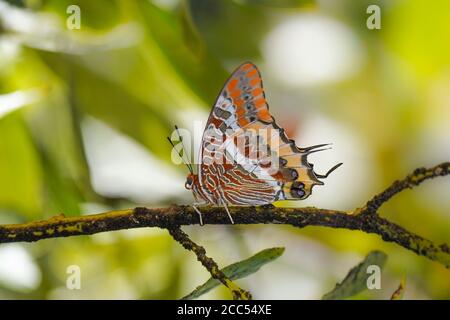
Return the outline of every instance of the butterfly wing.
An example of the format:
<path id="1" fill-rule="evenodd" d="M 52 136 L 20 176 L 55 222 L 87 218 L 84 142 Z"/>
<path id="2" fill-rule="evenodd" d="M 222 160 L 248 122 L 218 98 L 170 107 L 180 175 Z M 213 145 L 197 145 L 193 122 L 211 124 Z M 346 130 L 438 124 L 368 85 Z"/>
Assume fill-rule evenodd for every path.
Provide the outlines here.
<path id="1" fill-rule="evenodd" d="M 211 192 L 211 202 L 220 203 L 217 198 L 232 204 L 262 204 L 284 199 L 303 199 L 309 196 L 314 185 L 323 184 L 317 178 L 307 157 L 312 148 L 301 149 L 296 146 L 294 141 L 289 139 L 283 129 L 278 126 L 269 111 L 264 92 L 260 72 L 254 64 L 247 62 L 236 69 L 228 80 L 219 95 L 208 119 L 202 141 L 199 163 L 199 178 L 202 186 Z"/>

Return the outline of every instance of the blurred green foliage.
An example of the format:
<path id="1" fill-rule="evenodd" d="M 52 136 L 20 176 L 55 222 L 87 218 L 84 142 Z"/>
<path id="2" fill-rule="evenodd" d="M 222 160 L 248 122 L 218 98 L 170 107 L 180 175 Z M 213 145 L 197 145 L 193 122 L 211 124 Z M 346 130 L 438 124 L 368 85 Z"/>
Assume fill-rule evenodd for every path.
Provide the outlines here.
<path id="1" fill-rule="evenodd" d="M 342 282 L 338 283 L 334 289 L 324 295 L 321 299 L 328 300 L 342 300 L 353 296 L 369 288 L 368 287 L 367 283 L 370 282 L 374 288 L 378 287 L 375 280 L 378 275 L 380 280 L 378 280 L 379 285 L 381 288 L 381 271 L 388 257 L 383 252 L 377 251 L 371 251 L 362 262 L 350 270 Z M 379 269 L 370 269 L 371 266 L 377 266 Z M 368 280 L 368 273 L 372 278 Z"/>
<path id="2" fill-rule="evenodd" d="M 269 248 L 261 251 L 257 253 L 249 258 L 230 265 L 222 269 L 222 271 L 227 278 L 231 280 L 241 279 L 250 275 L 256 272 L 264 265 L 276 259 L 282 255 L 284 251 L 284 248 Z M 196 288 L 182 299 L 193 299 L 197 298 L 210 291 L 221 284 L 219 281 L 211 277 L 207 281 Z"/>
<path id="3" fill-rule="evenodd" d="M 172 168 L 174 178 L 185 174 L 170 162 L 170 147 L 165 141 L 175 123 L 188 124 L 186 117 L 200 114 L 205 118 L 223 83 L 233 68 L 248 59 L 262 65 L 263 70 L 270 70 L 263 43 L 280 22 L 303 14 L 315 14 L 332 19 L 350 30 L 358 39 L 365 62 L 359 71 L 343 80 L 307 88 L 287 89 L 267 72 L 268 99 L 275 116 L 282 125 L 303 128 L 313 116 L 330 119 L 348 132 L 348 136 L 363 143 L 352 145 L 357 155 L 360 145 L 371 152 L 354 159 L 363 169 L 346 168 L 356 176 L 341 177 L 342 186 L 331 192 L 359 193 L 343 206 L 347 209 L 360 205 L 371 195 L 418 166 L 429 166 L 450 159 L 450 90 L 450 21 L 446 15 L 450 9 L 448 1 L 340 1 L 202 0 L 95 0 L 0 0 L 0 223 L 13 223 L 47 218 L 56 214 L 77 215 L 136 205 L 166 205 L 171 202 L 191 202 L 189 192 L 165 190 L 171 195 L 141 202 L 122 194 L 105 193 L 94 183 L 97 178 L 87 127 L 93 118 L 139 146 L 155 160 L 155 171 Z M 10 281 L 0 265 L 0 298 L 124 298 L 165 299 L 178 298 L 210 277 L 208 273 L 162 230 L 133 230 L 75 238 L 48 240 L 30 245 L 14 245 L 10 251 L 17 255 L 18 281 Z M 263 237 L 264 227 L 191 227 L 188 232 L 205 244 L 209 254 L 223 266 L 248 257 L 252 252 L 277 245 L 286 246 L 286 254 L 275 262 L 242 281 L 242 287 L 251 290 L 255 298 L 274 297 L 305 297 L 318 299 L 371 249 L 384 250 L 390 257 L 383 272 L 385 286 L 380 290 L 360 293 L 357 298 L 384 298 L 394 291 L 402 274 L 409 275 L 405 298 L 450 298 L 450 272 L 443 267 L 370 235 L 342 230 L 315 228 L 301 230 L 279 227 L 275 238 Z M 430 182 L 419 189 L 401 194 L 383 208 L 382 213 L 401 225 L 438 243 L 447 242 L 450 224 L 448 195 L 450 183 L 443 180 Z M 382 9 L 382 30 L 368 30 L 365 25 L 368 4 L 378 4 Z M 66 290 L 67 265 L 79 265 L 82 271 L 82 290 Z M 81 31 L 66 28 L 67 7 L 73 3 L 81 8 Z M 167 181 L 162 178 L 153 178 L 151 192 L 158 192 Z M 220 288 L 203 297 L 228 298 L 227 290 Z M 128 154 L 128 150 L 117 149 L 106 157 L 112 161 Z M 363 172 L 368 181 L 356 188 L 351 181 Z M 321 207 L 321 190 L 317 190 L 312 201 Z M 135 154 L 129 153 L 131 158 L 122 167 L 133 167 Z M 1 254 L 7 246 L 0 246 L 0 257 L 14 258 Z M 184 186 L 181 178 L 172 182 Z"/>

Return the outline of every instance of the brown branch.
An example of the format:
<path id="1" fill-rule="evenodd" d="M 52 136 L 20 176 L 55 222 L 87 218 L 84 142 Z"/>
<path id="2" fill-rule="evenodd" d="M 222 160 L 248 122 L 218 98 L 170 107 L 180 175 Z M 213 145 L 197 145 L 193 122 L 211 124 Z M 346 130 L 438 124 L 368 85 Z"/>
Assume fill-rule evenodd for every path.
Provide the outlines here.
<path id="1" fill-rule="evenodd" d="M 415 186 L 428 179 L 448 174 L 449 170 L 448 162 L 430 169 L 419 169 L 405 179 L 395 183 L 390 187 L 375 197 L 365 208 L 346 212 L 311 207 L 301 208 L 276 208 L 272 206 L 248 207 L 230 207 L 230 211 L 236 224 L 287 224 L 301 228 L 308 226 L 319 226 L 357 230 L 378 235 L 385 241 L 395 243 L 411 251 L 442 264 L 448 268 L 450 267 L 450 249 L 447 244 L 437 245 L 430 241 L 409 231 L 398 225 L 374 214 L 365 214 L 375 211 L 395 194 L 411 186 Z M 46 220 L 22 224 L 6 225 L 0 226 L 0 243 L 13 242 L 31 242 L 49 238 L 86 235 L 115 230 L 148 227 L 158 227 L 168 229 L 173 229 L 183 225 L 189 225 L 198 224 L 198 214 L 189 206 L 172 206 L 167 208 L 138 208 L 77 217 L 66 217 L 62 215 Z M 226 211 L 222 207 L 201 207 L 205 224 L 230 224 Z"/>
<path id="2" fill-rule="evenodd" d="M 366 206 L 362 209 L 360 213 L 371 214 L 375 214 L 381 206 L 383 204 L 389 200 L 394 196 L 404 190 L 410 188 L 412 188 L 419 185 L 426 180 L 442 176 L 448 175 L 450 172 L 450 162 L 445 162 L 431 168 L 419 168 L 405 178 L 401 180 L 397 180 L 390 186 L 382 192 L 373 197 L 370 201 L 367 202 Z"/>
<path id="3" fill-rule="evenodd" d="M 247 291 L 240 288 L 221 271 L 218 266 L 216 262 L 210 257 L 206 256 L 206 252 L 203 247 L 198 245 L 189 238 L 189 236 L 178 227 L 173 228 L 169 228 L 168 230 L 172 237 L 178 242 L 186 249 L 195 253 L 197 257 L 197 260 L 201 262 L 203 266 L 207 269 L 213 278 L 218 280 L 231 291 L 234 300 L 249 300 L 252 298 L 251 294 Z"/>

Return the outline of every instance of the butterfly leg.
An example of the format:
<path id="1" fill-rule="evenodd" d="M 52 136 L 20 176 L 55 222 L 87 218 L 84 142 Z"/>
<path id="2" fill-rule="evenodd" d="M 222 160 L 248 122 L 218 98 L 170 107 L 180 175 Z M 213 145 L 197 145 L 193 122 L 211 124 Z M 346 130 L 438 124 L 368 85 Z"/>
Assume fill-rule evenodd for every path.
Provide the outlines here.
<path id="1" fill-rule="evenodd" d="M 196 204 L 193 204 L 192 206 L 194 210 L 198 213 L 199 216 L 200 226 L 203 226 L 204 225 L 202 217 L 202 213 L 200 211 L 197 207 Z"/>
<path id="2" fill-rule="evenodd" d="M 225 208 L 225 209 L 232 224 L 234 224 L 234 221 L 230 213 L 227 205 L 226 202 L 221 199 L 221 202 Z"/>

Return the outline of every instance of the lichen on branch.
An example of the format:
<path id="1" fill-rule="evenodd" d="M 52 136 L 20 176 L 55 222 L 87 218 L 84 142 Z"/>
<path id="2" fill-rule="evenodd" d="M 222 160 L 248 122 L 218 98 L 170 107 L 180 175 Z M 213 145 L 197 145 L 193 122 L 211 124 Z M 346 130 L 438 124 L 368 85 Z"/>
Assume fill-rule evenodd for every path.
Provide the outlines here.
<path id="1" fill-rule="evenodd" d="M 331 210 L 312 207 L 296 208 L 283 208 L 271 206 L 261 206 L 229 207 L 230 211 L 236 224 L 285 224 L 301 228 L 309 226 L 318 226 L 362 231 L 367 233 L 379 235 L 384 241 L 395 243 L 426 258 L 439 262 L 449 269 L 450 265 L 450 247 L 446 244 L 438 245 L 376 214 L 381 205 L 403 190 L 416 186 L 429 179 L 450 174 L 450 162 L 446 162 L 428 169 L 419 168 L 402 180 L 395 181 L 390 187 L 374 197 L 363 207 L 348 211 Z M 191 206 L 184 206 L 175 205 L 165 208 L 138 208 L 107 212 L 93 215 L 73 217 L 67 217 L 61 215 L 45 220 L 21 224 L 0 225 L 0 243 L 17 242 L 32 242 L 50 238 L 86 235 L 117 230 L 148 227 L 157 227 L 172 230 L 184 225 L 195 225 L 199 223 L 197 214 Z M 218 224 L 223 225 L 231 223 L 224 208 L 211 206 L 201 207 L 205 224 Z"/>
<path id="2" fill-rule="evenodd" d="M 223 285 L 229 289 L 232 294 L 234 300 L 251 300 L 252 298 L 251 293 L 239 287 L 220 270 L 216 262 L 210 257 L 206 256 L 206 252 L 203 247 L 198 245 L 189 238 L 189 236 L 178 227 L 174 228 L 169 228 L 168 230 L 171 236 L 178 242 L 187 250 L 194 252 L 197 256 L 197 260 L 201 262 L 204 267 L 208 270 L 213 278 L 219 280 Z"/>

